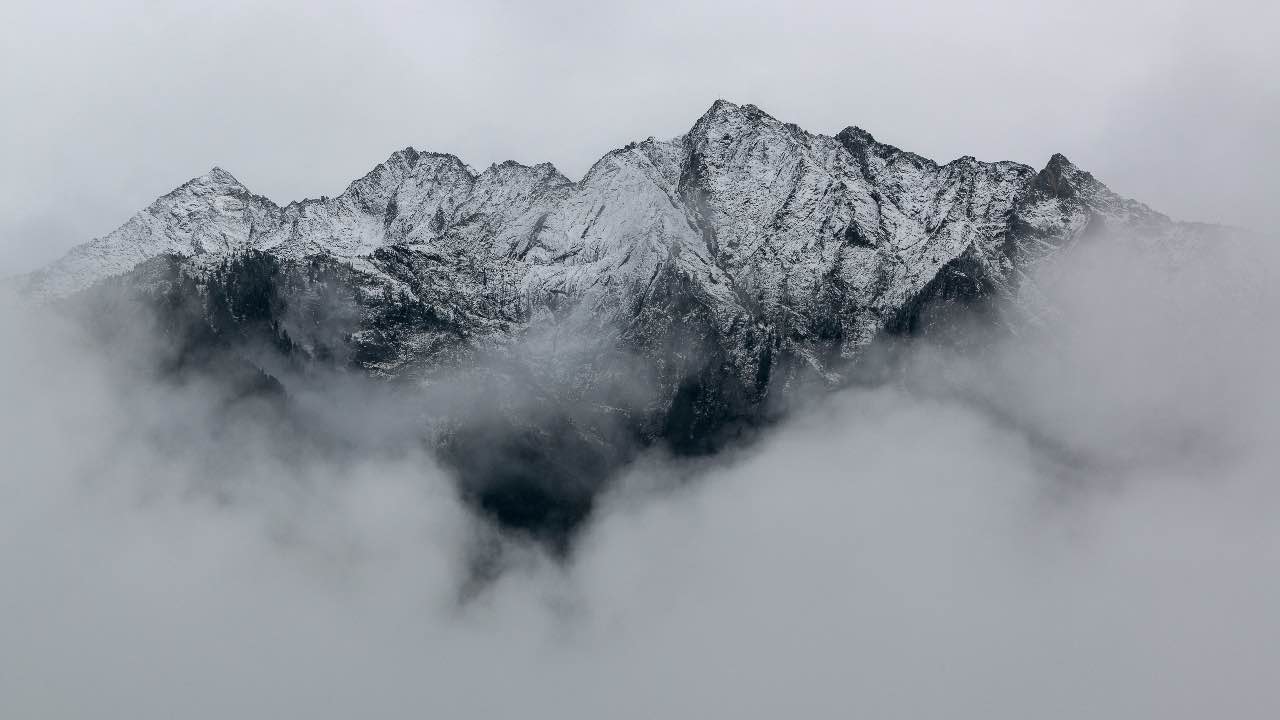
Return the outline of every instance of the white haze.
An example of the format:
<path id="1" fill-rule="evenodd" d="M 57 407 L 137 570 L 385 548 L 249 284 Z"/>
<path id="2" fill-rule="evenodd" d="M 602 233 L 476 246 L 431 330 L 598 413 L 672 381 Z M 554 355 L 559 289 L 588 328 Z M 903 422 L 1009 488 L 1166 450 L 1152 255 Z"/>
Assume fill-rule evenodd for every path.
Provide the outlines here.
<path id="1" fill-rule="evenodd" d="M 569 566 L 558 566 L 531 549 L 517 550 L 496 583 L 465 603 L 459 600 L 466 556 L 480 531 L 455 499 L 446 476 L 424 454 L 371 451 L 324 463 L 281 457 L 269 428 L 251 419 L 211 432 L 215 401 L 200 386 L 160 389 L 95 354 L 71 327 L 6 302 L 0 393 L 0 718 L 534 717 L 1271 718 L 1280 706 L 1280 523 L 1276 523 L 1280 382 L 1275 375 L 1277 294 L 1272 253 L 1253 243 L 1207 247 L 1173 265 L 1113 240 L 1078 249 L 1043 278 L 1060 311 L 1053 325 L 966 355 L 922 348 L 910 354 L 902 381 L 842 391 L 788 421 L 755 445 L 695 466 L 652 456 L 639 463 L 605 504 Z M 234 456 L 235 479 L 207 477 L 208 456 Z"/>
<path id="2" fill-rule="evenodd" d="M 814 405 L 754 445 L 707 464 L 644 458 L 605 505 L 568 568 L 518 548 L 495 585 L 459 603 L 478 529 L 426 453 L 385 450 L 374 438 L 404 436 L 404 413 L 351 398 L 351 413 L 324 419 L 363 434 L 351 454 L 308 461 L 281 451 L 271 426 L 249 414 L 226 428 L 211 388 L 152 386 L 51 316 L 0 302 L 0 718 L 528 717 L 1274 718 L 1280 710 L 1280 486 L 1280 391 L 1274 250 L 1245 244 L 1193 253 L 1172 270 L 1151 255 L 1100 245 L 1075 252 L 1049 279 L 1061 313 L 1048 328 L 966 356 L 924 348 L 910 354 L 902 382 L 846 390 Z M 858 123 L 882 139 L 942 160 L 965 154 L 1037 164 L 1059 150 L 1122 192 L 1183 216 L 1261 227 L 1269 223 L 1277 145 L 1277 4 L 1251 1 L 1057 4 L 849 3 L 532 3 L 415 4 L 401 3 L 17 3 L 0 8 L 0 274 L 28 270 L 115 226 L 163 192 L 218 163 L 276 201 L 334 193 L 402 145 L 457 153 L 470 163 L 552 160 L 575 178 L 604 151 L 645 136 L 682 133 L 716 96 L 753 104 L 817 132 Z"/>

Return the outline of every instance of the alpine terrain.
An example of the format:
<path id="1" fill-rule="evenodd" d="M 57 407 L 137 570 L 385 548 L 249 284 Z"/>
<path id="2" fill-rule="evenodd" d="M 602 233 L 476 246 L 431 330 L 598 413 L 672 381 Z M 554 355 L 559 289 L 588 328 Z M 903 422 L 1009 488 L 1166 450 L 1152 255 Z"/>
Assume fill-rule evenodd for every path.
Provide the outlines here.
<path id="1" fill-rule="evenodd" d="M 634 143 L 606 154 L 576 183 L 551 166 L 505 162 L 477 172 L 452 155 L 404 148 L 336 196 L 277 206 L 217 167 L 156 200 L 117 229 L 22 280 L 32 298 L 79 309 L 104 338 L 121 337 L 128 322 L 145 317 L 167 339 L 156 366 L 175 377 L 198 372 L 234 385 L 238 394 L 269 398 L 288 417 L 306 416 L 296 398 L 344 378 L 398 400 L 406 411 L 402 422 L 454 471 L 463 497 L 497 523 L 565 548 L 599 492 L 638 451 L 655 446 L 681 455 L 710 453 L 775 417 L 801 389 L 841 385 L 866 349 L 883 340 L 944 332 L 962 312 L 1003 327 L 1036 321 L 1041 312 L 1030 274 L 1037 264 L 1104 229 L 1172 247 L 1214 233 L 1210 226 L 1176 222 L 1138 202 L 1120 197 L 1059 154 L 1041 168 L 963 157 L 943 165 L 879 141 L 855 126 L 828 137 L 779 121 L 754 106 L 718 101 L 682 137 Z"/>

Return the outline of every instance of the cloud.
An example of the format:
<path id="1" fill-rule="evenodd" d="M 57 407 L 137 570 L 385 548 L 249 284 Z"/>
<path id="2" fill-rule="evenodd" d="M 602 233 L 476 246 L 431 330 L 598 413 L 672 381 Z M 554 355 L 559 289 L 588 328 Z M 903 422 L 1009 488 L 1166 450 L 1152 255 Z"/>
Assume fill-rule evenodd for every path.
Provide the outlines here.
<path id="1" fill-rule="evenodd" d="M 1280 700 L 1269 671 L 1280 663 L 1277 484 L 1280 383 L 1273 374 L 1276 258 L 1264 245 L 1250 241 L 1191 249 L 1177 259 L 1113 239 L 1084 244 L 1036 279 L 1059 308 L 1050 326 L 960 350 L 918 345 L 897 360 L 895 379 L 817 399 L 757 443 L 698 462 L 644 456 L 606 498 L 568 565 L 482 527 L 458 502 L 448 474 L 412 444 L 378 442 L 406 415 L 365 407 L 351 445 L 314 454 L 261 406 L 232 404 L 210 384 L 159 382 L 128 353 L 107 354 L 63 320 L 5 301 L 0 330 L 10 341 L 0 368 L 0 452 L 7 468 L 0 478 L 0 715 L 16 717 L 339 717 L 364 716 L 748 717 L 863 715 L 878 717 L 1270 717 Z M 501 575 L 474 594 L 462 593 L 477 546 L 506 544 Z M 349 405 L 340 401 L 308 411 L 341 414 Z M 144 357 L 158 338 L 133 340 Z"/>

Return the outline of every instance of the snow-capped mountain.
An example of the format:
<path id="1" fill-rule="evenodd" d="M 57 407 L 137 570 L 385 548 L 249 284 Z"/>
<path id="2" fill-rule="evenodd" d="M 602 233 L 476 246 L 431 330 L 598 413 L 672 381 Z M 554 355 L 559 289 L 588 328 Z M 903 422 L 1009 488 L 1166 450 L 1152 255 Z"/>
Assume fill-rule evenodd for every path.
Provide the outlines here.
<path id="1" fill-rule="evenodd" d="M 79 247 L 26 281 L 31 294 L 48 299 L 75 296 L 103 280 L 157 297 L 200 297 L 204 338 L 239 339 L 252 324 L 294 354 L 383 377 L 426 384 L 462 372 L 484 376 L 534 405 L 557 408 L 557 420 L 510 420 L 522 453 L 539 446 L 533 470 L 460 459 L 464 475 L 533 478 L 534 485 L 585 486 L 585 500 L 624 453 L 618 436 L 665 441 L 681 452 L 706 450 L 765 413 L 770 401 L 806 378 L 833 384 L 860 350 L 884 334 L 918 334 L 947 321 L 948 310 L 1002 300 L 1035 309 L 1028 271 L 1066 246 L 1103 228 L 1174 245 L 1212 232 L 1207 226 L 1180 223 L 1115 193 L 1058 154 L 1040 170 L 1014 162 L 985 163 L 967 156 L 942 165 L 876 140 L 853 126 L 832 137 L 811 133 L 750 106 L 717 101 L 685 135 L 669 140 L 648 139 L 607 153 L 576 183 L 550 166 L 506 162 L 477 173 L 452 155 L 401 149 L 335 197 L 276 205 L 217 167 L 158 199 L 114 232 Z M 458 458 L 496 454 L 471 451 L 493 440 L 491 433 L 469 434 L 464 420 L 445 433 Z"/>
<path id="2" fill-rule="evenodd" d="M 238 252 L 258 250 L 287 261 L 326 255 L 400 286 L 377 258 L 379 249 L 464 260 L 501 280 L 475 287 L 460 282 L 457 293 L 486 295 L 512 290 L 536 307 L 552 296 L 571 300 L 631 297 L 663 269 L 673 269 L 691 281 L 722 318 L 793 310 L 837 289 L 843 301 L 828 304 L 847 351 L 867 342 L 947 265 L 967 256 L 1000 286 L 1011 286 L 1017 265 L 1050 252 L 1101 223 L 1152 235 L 1180 235 L 1196 228 L 1174 222 L 1138 202 L 1121 198 L 1058 154 L 1041 171 L 1013 162 L 984 163 L 967 156 L 943 165 L 876 141 L 868 132 L 851 127 L 829 138 L 774 119 L 754 106 L 717 101 L 686 135 L 668 141 L 646 140 L 608 153 L 576 184 L 548 164 L 529 167 L 509 161 L 476 173 L 453 155 L 400 150 L 336 197 L 290 203 L 282 207 L 250 191 L 219 167 L 164 195 L 107 236 L 86 243 L 30 278 L 30 291 L 40 296 L 64 296 L 165 253 L 190 258 L 192 267 L 210 265 Z"/>

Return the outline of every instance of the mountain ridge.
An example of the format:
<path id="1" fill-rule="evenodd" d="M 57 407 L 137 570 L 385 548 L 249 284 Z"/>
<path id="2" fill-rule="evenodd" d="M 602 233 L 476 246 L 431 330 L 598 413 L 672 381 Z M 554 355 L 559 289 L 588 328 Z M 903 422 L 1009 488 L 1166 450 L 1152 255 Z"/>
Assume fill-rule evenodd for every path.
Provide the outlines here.
<path id="1" fill-rule="evenodd" d="M 856 149 L 870 150 L 882 157 L 901 158 L 934 168 L 947 168 L 957 164 L 976 163 L 987 166 L 1004 166 L 1032 172 L 1032 166 L 1011 161 L 983 162 L 966 155 L 943 164 L 877 140 L 870 133 L 852 125 L 831 136 L 809 133 L 790 123 L 783 123 L 752 104 L 737 105 L 719 98 L 695 123 L 689 132 L 666 141 L 659 141 L 652 137 L 609 151 L 592 165 L 578 181 L 569 180 L 550 162 L 527 165 L 511 160 L 491 164 L 487 169 L 477 172 L 455 155 L 443 152 L 417 150 L 411 146 L 394 152 L 362 177 L 354 180 L 337 196 L 294 200 L 282 205 L 266 197 L 252 192 L 231 173 L 217 164 L 204 174 L 191 179 L 159 198 L 156 202 L 172 197 L 191 187 L 206 187 L 213 190 L 223 189 L 228 196 L 242 195 L 269 210 L 282 211 L 327 204 L 336 199 L 360 194 L 364 188 L 377 183 L 379 176 L 394 173 L 427 157 L 453 167 L 440 169 L 465 174 L 474 182 L 507 169 L 529 172 L 539 171 L 557 184 L 584 186 L 598 166 L 615 156 L 648 144 L 663 143 L 678 143 L 710 122 L 715 123 L 717 116 L 732 115 L 748 116 L 757 122 L 778 125 L 801 136 L 841 140 L 853 155 Z M 104 275 L 82 268 L 80 273 L 70 272 L 64 257 L 32 275 L 37 277 L 59 274 L 61 263 L 70 282 L 53 279 L 31 283 L 32 290 L 38 295 L 62 295 L 82 288 Z M 1050 170 L 1059 159 L 1070 168 L 1076 168 L 1060 154 L 1055 154 L 1041 173 Z M 180 248 L 173 249 L 199 255 L 201 248 Z M 123 263 L 103 267 L 118 272 Z M 112 233 L 85 244 L 104 242 Z"/>
<path id="2" fill-rule="evenodd" d="M 968 155 L 942 164 L 882 142 L 853 125 L 832 136 L 813 134 L 748 105 L 719 100 L 683 136 L 634 142 L 606 153 L 575 183 L 550 164 L 503 162 L 477 172 L 452 154 L 398 150 L 335 196 L 280 205 L 252 193 L 220 166 L 162 196 L 112 233 L 79 247 L 27 280 L 30 293 L 45 299 L 116 292 L 159 313 L 183 356 L 231 355 L 221 366 L 249 366 L 279 382 L 286 395 L 307 377 L 287 371 L 298 364 L 331 367 L 416 388 L 473 387 L 463 407 L 451 406 L 428 431 L 476 503 L 501 520 L 564 536 L 585 516 L 595 494 L 638 449 L 661 443 L 677 453 L 711 453 L 778 413 L 805 387 L 840 385 L 863 352 L 880 338 L 952 333 L 958 316 L 975 315 L 996 326 L 1038 321 L 1044 314 L 1034 280 L 1037 268 L 1077 242 L 1117 234 L 1170 248 L 1214 235 L 1214 227 L 1174 221 L 1139 202 L 1121 197 L 1058 153 L 1040 169 L 1009 161 L 981 162 Z"/>

